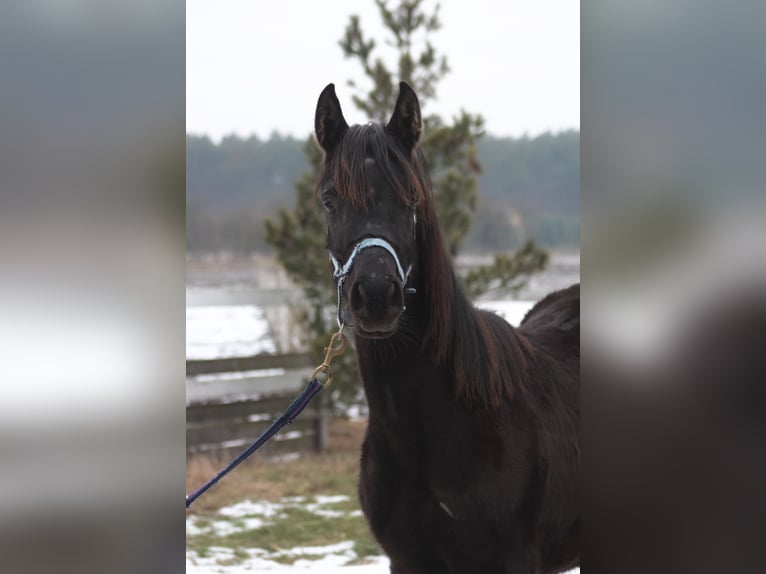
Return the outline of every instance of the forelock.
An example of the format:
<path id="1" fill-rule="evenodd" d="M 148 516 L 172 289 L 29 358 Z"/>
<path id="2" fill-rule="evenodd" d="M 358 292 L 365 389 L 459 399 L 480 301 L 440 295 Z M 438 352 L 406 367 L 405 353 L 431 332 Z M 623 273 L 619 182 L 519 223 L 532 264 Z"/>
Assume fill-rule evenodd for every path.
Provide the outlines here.
<path id="1" fill-rule="evenodd" d="M 331 179 L 340 200 L 349 203 L 358 209 L 366 209 L 370 198 L 369 193 L 368 170 L 373 165 L 379 166 L 387 185 L 404 205 L 415 201 L 423 203 L 429 187 L 418 149 L 414 151 L 411 157 L 407 157 L 399 144 L 385 129 L 380 123 L 350 126 L 332 154 L 327 156 L 322 177 L 324 183 Z"/>

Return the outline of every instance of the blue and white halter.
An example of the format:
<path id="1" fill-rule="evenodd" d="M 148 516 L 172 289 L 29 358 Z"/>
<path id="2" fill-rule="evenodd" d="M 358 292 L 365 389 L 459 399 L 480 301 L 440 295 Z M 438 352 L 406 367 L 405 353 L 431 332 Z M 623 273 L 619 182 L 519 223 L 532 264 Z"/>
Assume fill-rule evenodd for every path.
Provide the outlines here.
<path id="1" fill-rule="evenodd" d="M 343 286 L 346 278 L 350 273 L 356 258 L 362 250 L 372 247 L 380 247 L 389 253 L 394 260 L 399 278 L 404 288 L 408 280 L 412 267 L 411 264 L 405 271 L 402 266 L 395 250 L 391 244 L 382 238 L 372 237 L 363 239 L 355 245 L 348 259 L 343 265 L 330 253 L 330 260 L 334 268 L 333 278 L 337 279 L 338 298 L 337 319 L 339 327 L 342 328 L 344 324 L 342 317 L 342 300 Z M 415 288 L 404 289 L 408 293 L 415 293 Z"/>

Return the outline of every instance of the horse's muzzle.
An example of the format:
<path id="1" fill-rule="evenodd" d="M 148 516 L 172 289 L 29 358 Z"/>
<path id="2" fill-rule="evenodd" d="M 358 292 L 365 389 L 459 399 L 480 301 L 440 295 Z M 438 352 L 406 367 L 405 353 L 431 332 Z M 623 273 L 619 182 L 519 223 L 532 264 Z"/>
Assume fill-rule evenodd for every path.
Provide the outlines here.
<path id="1" fill-rule="evenodd" d="M 353 275 L 348 294 L 352 321 L 358 335 L 370 338 L 380 338 L 390 336 L 396 331 L 399 319 L 404 307 L 403 287 L 392 268 L 390 257 L 380 257 L 371 251 L 372 257 L 364 257 L 359 263 Z"/>

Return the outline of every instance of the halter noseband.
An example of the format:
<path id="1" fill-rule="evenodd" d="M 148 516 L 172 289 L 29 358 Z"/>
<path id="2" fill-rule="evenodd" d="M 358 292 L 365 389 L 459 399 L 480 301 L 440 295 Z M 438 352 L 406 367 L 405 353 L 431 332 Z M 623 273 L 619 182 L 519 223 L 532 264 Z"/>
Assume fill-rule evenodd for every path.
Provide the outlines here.
<path id="1" fill-rule="evenodd" d="M 411 264 L 405 272 L 402 266 L 395 250 L 391 244 L 382 238 L 372 237 L 363 239 L 355 245 L 347 261 L 341 267 L 340 263 L 331 253 L 329 257 L 334 269 L 333 277 L 337 280 L 338 296 L 337 319 L 339 327 L 343 328 L 342 309 L 342 300 L 343 286 L 346 278 L 350 273 L 356 258 L 362 250 L 372 247 L 380 247 L 389 253 L 394 260 L 403 289 L 406 284 L 412 268 Z M 411 288 L 404 290 L 409 293 L 414 293 L 415 289 Z"/>

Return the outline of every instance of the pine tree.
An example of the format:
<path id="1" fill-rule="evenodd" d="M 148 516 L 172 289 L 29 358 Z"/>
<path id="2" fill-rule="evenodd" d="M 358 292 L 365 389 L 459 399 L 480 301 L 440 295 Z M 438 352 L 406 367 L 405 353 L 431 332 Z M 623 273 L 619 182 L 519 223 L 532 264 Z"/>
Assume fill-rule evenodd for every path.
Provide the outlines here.
<path id="1" fill-rule="evenodd" d="M 296 197 L 295 206 L 291 211 L 281 209 L 277 219 L 265 220 L 265 240 L 275 247 L 279 259 L 291 279 L 302 288 L 306 304 L 295 310 L 295 321 L 305 327 L 303 343 L 307 346 L 315 364 L 319 364 L 324 357 L 324 348 L 337 328 L 334 309 L 337 304 L 337 293 L 331 277 L 328 256 L 325 246 L 325 226 L 323 218 L 316 205 L 315 189 L 324 153 L 311 135 L 304 144 L 304 152 L 312 169 L 296 181 Z M 329 393 L 322 394 L 337 415 L 343 415 L 347 406 L 362 403 L 363 396 L 359 383 L 359 374 L 355 353 L 347 352 L 334 359 L 332 367 L 333 378 Z"/>
<path id="2" fill-rule="evenodd" d="M 438 116 L 428 113 L 428 104 L 436 98 L 438 81 L 450 71 L 446 58 L 438 55 L 430 37 L 441 28 L 438 3 L 430 15 L 423 10 L 423 0 L 404 0 L 391 9 L 389 0 L 375 0 L 386 31 L 393 37 L 388 42 L 390 60 L 396 60 L 396 73 L 392 73 L 385 63 L 375 40 L 366 38 L 358 16 L 352 16 L 340 44 L 345 56 L 358 61 L 371 85 L 365 93 L 352 95 L 354 104 L 369 117 L 382 122 L 386 121 L 394 108 L 400 79 L 408 82 L 417 93 L 423 114 L 424 129 L 420 144 L 429 167 L 440 221 L 450 253 L 454 256 L 468 230 L 477 199 L 477 177 L 482 168 L 477 158 L 476 139 L 482 135 L 483 118 L 463 111 L 449 126 Z M 363 92 L 353 81 L 348 81 L 351 87 Z"/>
<path id="3" fill-rule="evenodd" d="M 418 95 L 423 115 L 424 130 L 420 143 L 429 167 L 441 226 L 451 255 L 455 256 L 469 228 L 477 200 L 478 176 L 481 172 L 476 143 L 483 133 L 483 118 L 463 111 L 449 124 L 435 114 L 428 114 L 428 104 L 436 98 L 438 81 L 450 71 L 446 58 L 438 55 L 430 36 L 441 28 L 438 3 L 430 14 L 423 9 L 424 0 L 401 0 L 392 7 L 390 0 L 375 0 L 386 34 L 389 60 L 395 61 L 394 70 L 387 64 L 375 39 L 366 37 L 358 16 L 351 16 L 340 45 L 345 56 L 359 63 L 369 84 L 366 90 L 352 81 L 347 82 L 356 93 L 351 96 L 354 104 L 371 119 L 385 123 L 394 108 L 400 79 L 408 82 Z M 309 346 L 316 360 L 322 360 L 322 351 L 335 327 L 333 309 L 336 304 L 336 292 L 331 281 L 324 243 L 324 222 L 313 198 L 323 154 L 312 136 L 307 141 L 304 149 L 312 169 L 296 182 L 296 205 L 292 211 L 281 210 L 277 220 L 266 220 L 266 241 L 274 246 L 289 276 L 303 288 L 307 303 L 305 318 Z M 494 264 L 471 273 L 465 278 L 467 290 L 475 297 L 488 290 L 518 290 L 525 282 L 529 274 L 544 268 L 548 255 L 530 242 L 515 254 L 500 254 Z M 336 363 L 332 400 L 336 406 L 355 401 L 361 396 L 354 353 L 345 353 Z"/>

